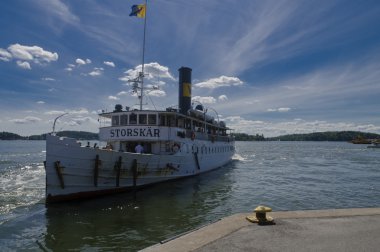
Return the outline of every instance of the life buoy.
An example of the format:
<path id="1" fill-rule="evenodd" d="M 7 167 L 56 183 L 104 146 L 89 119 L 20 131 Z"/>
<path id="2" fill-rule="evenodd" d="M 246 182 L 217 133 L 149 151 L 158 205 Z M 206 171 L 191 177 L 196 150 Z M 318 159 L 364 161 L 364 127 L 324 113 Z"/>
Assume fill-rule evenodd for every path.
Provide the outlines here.
<path id="1" fill-rule="evenodd" d="M 192 131 L 191 136 L 191 140 L 194 140 L 195 138 L 195 133 L 196 132 Z"/>

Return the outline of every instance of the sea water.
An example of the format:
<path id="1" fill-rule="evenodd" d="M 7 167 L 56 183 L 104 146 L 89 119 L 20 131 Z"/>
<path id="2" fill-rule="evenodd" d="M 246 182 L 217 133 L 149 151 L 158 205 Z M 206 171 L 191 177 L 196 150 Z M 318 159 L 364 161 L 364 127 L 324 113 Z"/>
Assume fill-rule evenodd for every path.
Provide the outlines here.
<path id="1" fill-rule="evenodd" d="M 140 191 L 136 195 L 125 193 L 88 200 L 55 204 L 46 206 L 44 202 L 45 192 L 45 172 L 43 164 L 45 157 L 45 141 L 0 141 L 0 251 L 12 250 L 77 251 L 105 251 L 120 250 L 135 251 L 238 212 L 251 212 L 258 204 L 272 207 L 274 211 L 339 208 L 380 207 L 380 149 L 369 149 L 364 145 L 357 145 L 341 142 L 237 142 L 235 159 L 229 164 L 214 171 L 190 178 L 155 185 Z"/>

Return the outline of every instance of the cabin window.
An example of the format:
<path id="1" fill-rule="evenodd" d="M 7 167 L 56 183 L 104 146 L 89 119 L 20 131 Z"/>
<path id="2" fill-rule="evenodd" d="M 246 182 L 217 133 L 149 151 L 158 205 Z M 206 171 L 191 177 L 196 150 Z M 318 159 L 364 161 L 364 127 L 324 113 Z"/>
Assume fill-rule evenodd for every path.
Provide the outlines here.
<path id="1" fill-rule="evenodd" d="M 148 124 L 151 125 L 156 125 L 157 121 L 157 117 L 156 114 L 149 114 L 148 117 Z"/>
<path id="2" fill-rule="evenodd" d="M 121 115 L 120 118 L 120 125 L 127 125 L 128 123 L 128 115 Z"/>
<path id="3" fill-rule="evenodd" d="M 145 114 L 139 114 L 139 124 L 147 124 L 147 115 Z"/>
<path id="4" fill-rule="evenodd" d="M 161 115 L 159 116 L 160 126 L 165 126 L 165 121 L 166 117 L 163 115 Z"/>
<path id="5" fill-rule="evenodd" d="M 190 119 L 186 119 L 185 122 L 185 128 L 187 129 L 191 129 L 191 120 Z"/>
<path id="6" fill-rule="evenodd" d="M 170 116 L 168 118 L 168 126 L 171 127 L 175 127 L 176 125 L 176 119 L 174 117 Z"/>
<path id="7" fill-rule="evenodd" d="M 180 128 L 184 128 L 184 123 L 185 125 L 184 120 L 185 119 L 180 118 L 182 119 L 178 119 L 178 127 Z"/>
<path id="8" fill-rule="evenodd" d="M 131 114 L 129 117 L 129 124 L 137 124 L 137 115 L 135 114 Z"/>
<path id="9" fill-rule="evenodd" d="M 112 116 L 112 126 L 118 126 L 119 124 L 119 116 L 118 115 L 116 116 Z"/>

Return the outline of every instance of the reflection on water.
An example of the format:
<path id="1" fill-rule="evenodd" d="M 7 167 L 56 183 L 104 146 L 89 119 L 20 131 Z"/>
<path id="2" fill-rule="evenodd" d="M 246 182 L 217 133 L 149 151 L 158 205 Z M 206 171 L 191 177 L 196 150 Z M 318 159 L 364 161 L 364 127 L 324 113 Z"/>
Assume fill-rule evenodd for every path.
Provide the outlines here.
<path id="1" fill-rule="evenodd" d="M 229 175 L 235 164 L 231 164 L 216 171 L 187 179 L 156 185 L 138 192 L 135 198 L 132 193 L 125 193 L 87 201 L 48 205 L 46 213 L 46 234 L 44 238 L 44 247 L 53 250 L 83 250 L 87 248 L 117 249 L 122 248 L 134 250 L 138 248 L 142 248 L 178 234 L 179 230 L 183 232 L 190 230 L 207 222 L 213 221 L 216 215 L 211 213 L 217 210 L 218 206 L 224 204 L 230 194 L 232 181 Z"/>

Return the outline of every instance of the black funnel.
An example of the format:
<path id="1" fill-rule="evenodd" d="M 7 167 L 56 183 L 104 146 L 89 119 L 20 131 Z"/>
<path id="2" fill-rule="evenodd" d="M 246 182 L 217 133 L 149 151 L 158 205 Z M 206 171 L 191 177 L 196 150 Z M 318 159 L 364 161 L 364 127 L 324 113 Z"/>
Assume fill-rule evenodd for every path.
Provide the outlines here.
<path id="1" fill-rule="evenodd" d="M 192 69 L 187 67 L 182 67 L 178 70 L 179 72 L 179 110 L 181 114 L 187 115 L 188 110 L 191 108 L 191 75 Z"/>

